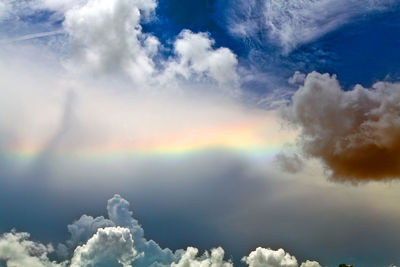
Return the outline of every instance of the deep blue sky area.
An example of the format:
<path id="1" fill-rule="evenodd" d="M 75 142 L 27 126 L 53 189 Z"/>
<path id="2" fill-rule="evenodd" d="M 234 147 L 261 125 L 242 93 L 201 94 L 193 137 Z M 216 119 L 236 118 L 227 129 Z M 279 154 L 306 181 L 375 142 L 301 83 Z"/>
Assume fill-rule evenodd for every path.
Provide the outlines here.
<path id="1" fill-rule="evenodd" d="M 312 70 L 337 74 L 340 81 L 346 87 L 359 83 L 367 87 L 378 81 L 388 79 L 389 81 L 398 80 L 399 76 L 400 67 L 398 63 L 400 59 L 400 52 L 398 48 L 400 43 L 400 16 L 399 11 L 393 11 L 383 14 L 377 14 L 363 17 L 356 21 L 342 27 L 312 43 L 301 46 L 289 56 L 289 61 L 291 60 L 298 66 L 300 70 L 307 73 Z"/>
<path id="2" fill-rule="evenodd" d="M 216 43 L 216 47 L 228 47 L 238 55 L 245 57 L 248 52 L 248 48 L 239 40 L 228 33 L 224 27 L 225 19 L 225 12 L 220 6 L 219 1 L 215 0 L 192 1 L 172 0 L 160 0 L 156 10 L 157 16 L 156 20 L 155 20 L 143 25 L 144 31 L 151 32 L 159 38 L 166 46 L 170 46 L 175 37 L 184 29 L 188 29 L 194 32 L 208 32 L 215 41 Z"/>

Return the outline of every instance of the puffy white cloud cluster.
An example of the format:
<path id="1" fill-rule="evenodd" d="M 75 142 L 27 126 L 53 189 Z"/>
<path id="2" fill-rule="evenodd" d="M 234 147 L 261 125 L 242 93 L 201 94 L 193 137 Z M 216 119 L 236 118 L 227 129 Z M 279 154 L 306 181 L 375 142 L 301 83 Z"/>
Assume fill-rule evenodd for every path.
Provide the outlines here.
<path id="1" fill-rule="evenodd" d="M 66 265 L 75 267 L 82 266 L 131 266 L 132 262 L 136 266 L 167 266 L 172 262 L 176 260 L 181 253 L 173 254 L 171 250 L 167 249 L 161 249 L 158 244 L 151 240 L 149 241 L 144 238 L 144 232 L 142 228 L 132 216 L 132 212 L 128 210 L 129 203 L 118 195 L 116 195 L 108 201 L 107 208 L 110 220 L 103 217 L 94 218 L 86 215 L 67 227 L 72 237 L 65 244 L 61 244 L 58 249 L 59 257 L 67 259 L 61 263 L 57 263 L 51 262 L 48 258 L 48 254 L 54 250 L 50 247 L 27 240 L 30 234 L 22 233 L 6 233 L 0 240 L 0 259 L 5 261 L 8 266 L 62 266 Z"/>
<path id="2" fill-rule="evenodd" d="M 318 262 L 314 261 L 311 261 L 307 260 L 307 261 L 301 264 L 300 267 L 321 267 L 321 266 Z"/>
<path id="3" fill-rule="evenodd" d="M 256 250 L 251 252 L 247 257 L 243 257 L 242 261 L 248 264 L 249 267 L 297 267 L 299 266 L 296 258 L 283 250 L 283 249 L 274 250 L 265 248 L 258 247 Z M 307 260 L 307 261 L 302 263 L 299 267 L 322 267 L 319 263 L 315 261 L 311 261 Z"/>
<path id="4" fill-rule="evenodd" d="M 10 267 L 24 266 L 37 267 L 75 267 L 88 266 L 109 267 L 118 266 L 129 267 L 133 266 L 138 267 L 219 267 L 233 267 L 233 262 L 224 259 L 224 250 L 220 247 L 212 249 L 211 252 L 206 251 L 203 255 L 198 256 L 198 248 L 189 247 L 185 250 L 178 250 L 174 253 L 169 249 L 161 249 L 159 245 L 152 240 L 148 241 L 144 237 L 144 230 L 132 216 L 132 212 L 128 210 L 129 202 L 117 195 L 116 195 L 108 201 L 107 207 L 109 219 L 102 217 L 95 218 L 85 215 L 67 227 L 72 237 L 64 245 L 64 250 L 57 249 L 58 258 L 66 257 L 62 262 L 56 262 L 49 259 L 49 254 L 56 253 L 50 245 L 45 245 L 28 240 L 30 234 L 13 232 L 4 234 L 0 238 L 0 260 L 4 261 Z M 287 253 L 283 249 L 275 250 L 258 248 L 242 259 L 251 267 L 298 267 L 296 258 Z M 321 267 L 317 262 L 306 261 L 300 267 Z"/>
<path id="5" fill-rule="evenodd" d="M 259 247 L 254 251 L 251 252 L 248 256 L 243 258 L 242 260 L 247 263 L 251 267 L 297 267 L 298 265 L 296 258 L 287 253 L 283 249 L 273 250 Z"/>
<path id="6" fill-rule="evenodd" d="M 135 266 L 150 266 L 155 263 L 162 264 L 166 264 L 174 260 L 176 257 L 170 249 L 161 249 L 159 245 L 152 240 L 146 240 L 144 237 L 144 232 L 143 228 L 139 225 L 138 221 L 132 217 L 132 213 L 129 209 L 129 202 L 117 195 L 116 194 L 113 198 L 108 201 L 107 208 L 108 213 L 109 217 L 116 225 L 124 227 L 129 229 L 135 243 L 134 245 L 136 249 L 139 253 L 142 253 L 142 257 L 139 257 L 135 262 Z"/>
<path id="7" fill-rule="evenodd" d="M 177 263 L 172 263 L 170 267 L 233 267 L 233 264 L 230 262 L 224 261 L 224 250 L 220 247 L 211 250 L 211 254 L 205 252 L 203 256 L 198 257 L 198 248 L 188 247 L 184 252 L 181 257 Z"/>
<path id="8" fill-rule="evenodd" d="M 109 227 L 102 229 L 100 228 L 87 242 L 86 244 L 77 247 L 74 252 L 71 262 L 71 267 L 90 266 L 117 266 L 120 264 L 125 267 L 130 267 L 132 262 L 137 254 L 137 253 L 133 246 L 134 246 L 132 236 L 129 230 L 130 229 L 118 227 Z"/>
<path id="9" fill-rule="evenodd" d="M 5 38 L 8 43 L 16 41 L 47 37 L 65 32 L 66 37 L 61 46 L 68 46 L 68 55 L 65 60 L 68 71 L 76 75 L 86 77 L 100 77 L 104 75 L 121 78 L 128 77 L 132 85 L 137 89 L 148 90 L 171 88 L 176 89 L 183 86 L 189 87 L 187 82 L 195 82 L 202 85 L 207 84 L 202 88 L 212 87 L 225 93 L 237 93 L 239 86 L 239 77 L 236 71 L 238 62 L 235 54 L 229 48 L 214 48 L 215 41 L 206 33 L 194 33 L 188 30 L 184 30 L 177 36 L 171 38 L 172 48 L 164 47 L 155 35 L 143 31 L 142 24 L 154 19 L 155 10 L 158 3 L 154 0 L 83 0 L 63 1 L 59 0 L 31 1 L 22 1 L 8 0 L 0 3 L 0 21 L 12 14 L 33 14 L 37 11 L 49 10 L 55 13 L 49 18 L 49 22 L 56 22 L 62 20 L 62 29 L 49 26 L 35 29 L 28 35 L 25 30 L 20 37 Z"/>
<path id="10" fill-rule="evenodd" d="M 307 75 L 304 85 L 293 95 L 292 103 L 285 111 L 286 118 L 293 124 L 301 129 L 300 141 L 302 145 L 304 153 L 308 156 L 319 158 L 332 173 L 333 177 L 339 179 L 351 179 L 356 181 L 374 179 L 375 180 L 400 177 L 400 117 L 400 84 L 396 83 L 379 82 L 369 89 L 358 85 L 349 91 L 343 91 L 334 75 L 313 72 Z"/>
<path id="11" fill-rule="evenodd" d="M 44 246 L 43 244 L 37 243 L 27 239 L 31 236 L 27 233 L 20 233 L 12 232 L 3 234 L 0 238 L 0 259 L 6 262 L 6 266 L 13 267 L 27 266 L 34 267 L 51 267 L 64 266 L 51 261 L 48 258 L 48 253 L 52 252 L 53 250 L 51 246 Z"/>
<path id="12" fill-rule="evenodd" d="M 64 27 L 70 38 L 72 44 L 74 66 L 88 66 L 95 71 L 102 72 L 126 72 L 137 84 L 141 84 L 154 72 L 154 66 L 151 58 L 153 54 L 157 52 L 158 41 L 154 37 L 144 34 L 140 25 L 143 14 L 148 14 L 154 11 L 156 5 L 156 1 L 149 1 L 109 0 L 105 1 L 91 0 L 84 5 L 69 9 L 65 14 Z"/>
<path id="13" fill-rule="evenodd" d="M 157 38 L 153 35 L 142 31 L 141 22 L 151 19 L 157 5 L 155 1 L 134 0 L 109 0 L 105 1 L 95 0 L 88 0 L 83 5 L 81 1 L 75 1 L 75 5 L 68 6 L 60 6 L 57 1 L 50 1 L 46 6 L 66 11 L 63 26 L 69 36 L 72 47 L 72 57 L 69 63 L 70 69 L 76 72 L 88 71 L 97 74 L 122 74 L 128 76 L 138 88 L 144 88 L 165 87 L 172 84 L 176 85 L 180 79 L 215 83 L 218 87 L 231 88 L 234 92 L 238 87 L 238 76 L 236 72 L 237 60 L 235 55 L 227 48 L 213 48 L 214 42 L 206 33 L 193 33 L 187 30 L 181 32 L 173 44 L 173 52 L 170 58 L 163 58 L 159 51 L 162 46 Z M 157 56 L 159 64 L 154 63 Z"/>
<path id="14" fill-rule="evenodd" d="M 166 70 L 166 74 L 178 74 L 188 79 L 192 76 L 203 73 L 211 77 L 222 85 L 229 85 L 237 89 L 239 79 L 235 69 L 237 62 L 236 56 L 227 48 L 212 49 L 214 42 L 207 33 L 201 33 L 195 34 L 188 30 L 183 30 L 174 44 L 174 50 L 178 60 L 170 62 L 168 67 Z"/>
<path id="15" fill-rule="evenodd" d="M 72 238 L 67 241 L 65 245 L 59 244 L 58 251 L 61 257 L 68 257 L 68 254 L 73 254 L 72 259 L 76 261 L 99 261 L 104 262 L 103 258 L 107 258 L 106 263 L 118 258 L 118 262 L 127 262 L 128 257 L 130 262 L 134 261 L 136 266 L 149 266 L 154 263 L 161 264 L 165 264 L 174 260 L 176 256 L 168 249 L 161 249 L 157 243 L 152 240 L 146 240 L 144 237 L 144 231 L 137 221 L 132 217 L 132 213 L 129 209 L 129 202 L 117 195 L 116 195 L 108 201 L 107 208 L 109 220 L 101 216 L 94 218 L 90 216 L 84 215 L 72 224 L 67 226 Z M 114 243 L 122 248 L 125 252 L 119 256 L 111 249 L 114 245 L 109 248 L 98 249 L 97 246 L 108 246 L 108 243 Z M 108 250 L 107 255 L 98 255 L 100 251 Z M 134 251 L 127 250 L 128 247 L 134 248 Z M 99 231 L 102 229 L 109 229 L 105 231 Z M 110 264 L 104 266 L 115 266 Z"/>
<path id="16" fill-rule="evenodd" d="M 97 229 L 101 228 L 110 227 L 116 225 L 110 220 L 108 220 L 101 216 L 94 218 L 92 216 L 82 215 L 80 219 L 76 221 L 72 224 L 68 225 L 68 230 L 71 235 L 69 242 L 70 246 L 75 246 L 89 239 L 93 235 L 97 232 Z"/>

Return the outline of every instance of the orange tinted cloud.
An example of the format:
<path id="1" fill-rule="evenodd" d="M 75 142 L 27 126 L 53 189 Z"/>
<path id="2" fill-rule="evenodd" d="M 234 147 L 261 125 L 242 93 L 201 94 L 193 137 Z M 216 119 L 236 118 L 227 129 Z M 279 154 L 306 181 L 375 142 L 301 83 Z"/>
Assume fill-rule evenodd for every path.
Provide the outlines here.
<path id="1" fill-rule="evenodd" d="M 381 82 L 375 84 L 370 90 L 358 85 L 349 91 L 342 90 L 335 76 L 313 72 L 308 75 L 303 86 L 294 94 L 291 105 L 284 112 L 284 116 L 293 124 L 301 128 L 300 141 L 305 155 L 321 159 L 324 164 L 331 172 L 334 179 L 359 181 L 391 179 L 400 177 L 400 84 L 387 83 Z"/>

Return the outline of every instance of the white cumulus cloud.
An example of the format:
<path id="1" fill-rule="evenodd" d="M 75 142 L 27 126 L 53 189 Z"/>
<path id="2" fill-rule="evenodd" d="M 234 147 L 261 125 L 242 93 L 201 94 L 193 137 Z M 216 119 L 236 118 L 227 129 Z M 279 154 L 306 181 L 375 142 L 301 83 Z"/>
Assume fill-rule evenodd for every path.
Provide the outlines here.
<path id="1" fill-rule="evenodd" d="M 318 262 L 314 261 L 311 261 L 307 260 L 307 261 L 301 264 L 300 267 L 321 267 L 321 266 Z"/>
<path id="2" fill-rule="evenodd" d="M 107 207 L 109 218 L 99 217 L 95 218 L 85 215 L 68 227 L 71 237 L 66 243 L 65 248 L 70 250 L 66 253 L 58 256 L 65 259 L 60 262 L 50 261 L 49 255 L 60 251 L 55 252 L 51 245 L 45 245 L 29 240 L 29 234 L 12 232 L 3 234 L 0 238 L 0 261 L 5 262 L 6 266 L 15 267 L 25 266 L 34 267 L 76 267 L 87 266 L 110 267 L 118 266 L 129 267 L 233 267 L 233 263 L 229 260 L 225 260 L 225 251 L 220 247 L 205 252 L 199 256 L 199 249 L 190 246 L 185 250 L 178 250 L 173 253 L 170 249 L 161 249 L 157 242 L 147 240 L 143 237 L 144 231 L 138 223 L 132 216 L 132 212 L 128 210 L 129 202 L 117 195 L 108 201 Z M 242 260 L 250 267 L 298 267 L 297 259 L 281 249 L 276 251 L 259 247 Z M 320 267 L 319 263 L 312 261 L 306 261 L 299 267 Z"/>
<path id="3" fill-rule="evenodd" d="M 90 266 L 102 266 L 106 267 L 113 266 L 118 266 L 119 263 L 124 267 L 130 267 L 133 260 L 137 254 L 136 250 L 134 249 L 132 236 L 129 229 L 118 227 L 109 227 L 100 229 L 88 240 L 86 244 L 77 247 L 74 252 L 74 255 L 71 261 L 71 267 Z"/>
<path id="4" fill-rule="evenodd" d="M 256 250 L 251 252 L 248 256 L 241 259 L 250 266 L 248 267 L 298 267 L 297 259 L 289 254 L 282 249 L 274 250 L 258 247 Z"/>
<path id="5" fill-rule="evenodd" d="M 211 250 L 211 254 L 205 252 L 203 256 L 198 257 L 198 248 L 188 247 L 184 252 L 181 257 L 177 263 L 172 263 L 170 267 L 233 267 L 233 264 L 230 262 L 224 261 L 224 250 L 220 247 Z"/>
<path id="6" fill-rule="evenodd" d="M 228 86 L 237 87 L 239 78 L 236 72 L 237 60 L 236 56 L 227 48 L 213 48 L 214 42 L 207 33 L 198 33 L 196 34 L 188 30 L 184 30 L 179 35 L 174 44 L 174 51 L 177 57 L 177 59 L 171 62 L 166 70 L 166 75 L 174 74 L 178 74 L 188 79 L 194 75 L 203 75 L 208 76 L 222 85 Z"/>
<path id="7" fill-rule="evenodd" d="M 63 266 L 49 260 L 47 254 L 52 251 L 52 247 L 48 246 L 28 240 L 30 236 L 28 233 L 20 233 L 12 232 L 3 234 L 0 238 L 0 260 L 5 261 L 7 267 L 19 267 L 23 266 L 36 267 L 60 267 Z"/>
<path id="8" fill-rule="evenodd" d="M 142 32 L 142 23 L 151 18 L 157 5 L 156 1 L 130 0 L 90 0 L 85 3 L 77 3 L 65 11 L 65 18 L 63 26 L 70 39 L 72 50 L 72 57 L 68 64 L 71 70 L 77 73 L 86 72 L 97 74 L 112 74 L 129 76 L 136 87 L 142 89 L 166 87 L 179 84 L 180 79 L 207 82 L 216 82 L 218 87 L 228 88 L 232 91 L 238 90 L 239 78 L 236 72 L 237 62 L 236 56 L 229 48 L 213 48 L 214 41 L 207 33 L 194 33 L 188 30 L 183 30 L 177 37 L 169 58 L 165 58 L 158 52 L 162 46 L 159 40 L 154 35 Z M 157 66 L 154 57 L 162 58 Z"/>
<path id="9" fill-rule="evenodd" d="M 148 14 L 154 11 L 156 5 L 155 1 L 149 1 L 109 0 L 105 1 L 95 0 L 90 0 L 85 5 L 70 9 L 65 14 L 64 28 L 69 35 L 72 43 L 74 67 L 82 65 L 89 66 L 94 70 L 101 72 L 124 72 L 130 76 L 135 83 L 141 84 L 153 73 L 154 68 L 151 56 L 157 50 L 158 42 L 154 37 L 142 33 L 140 24 L 143 14 Z"/>

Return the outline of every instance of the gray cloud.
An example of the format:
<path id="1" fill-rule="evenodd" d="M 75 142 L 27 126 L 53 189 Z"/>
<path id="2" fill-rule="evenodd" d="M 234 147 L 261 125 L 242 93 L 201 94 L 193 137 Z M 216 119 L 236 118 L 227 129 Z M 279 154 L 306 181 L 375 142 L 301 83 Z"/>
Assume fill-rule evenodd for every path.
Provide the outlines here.
<path id="1" fill-rule="evenodd" d="M 388 179 L 400 177 L 400 125 L 400 84 L 382 82 L 376 83 L 370 90 L 357 84 L 352 91 L 343 91 L 335 76 L 314 72 L 308 74 L 304 84 L 293 96 L 292 103 L 285 111 L 285 116 L 288 121 L 301 129 L 300 141 L 305 154 L 312 157 L 319 158 L 332 173 L 332 177 L 336 179 L 359 181 Z"/>
<path id="2" fill-rule="evenodd" d="M 306 77 L 306 75 L 305 74 L 298 71 L 295 71 L 295 72 L 292 77 L 291 76 L 288 80 L 289 84 L 296 85 L 303 84 Z"/>
<path id="3" fill-rule="evenodd" d="M 276 155 L 276 160 L 282 170 L 291 173 L 295 173 L 301 171 L 303 168 L 303 160 L 298 154 L 294 153 L 290 154 L 282 152 Z"/>

